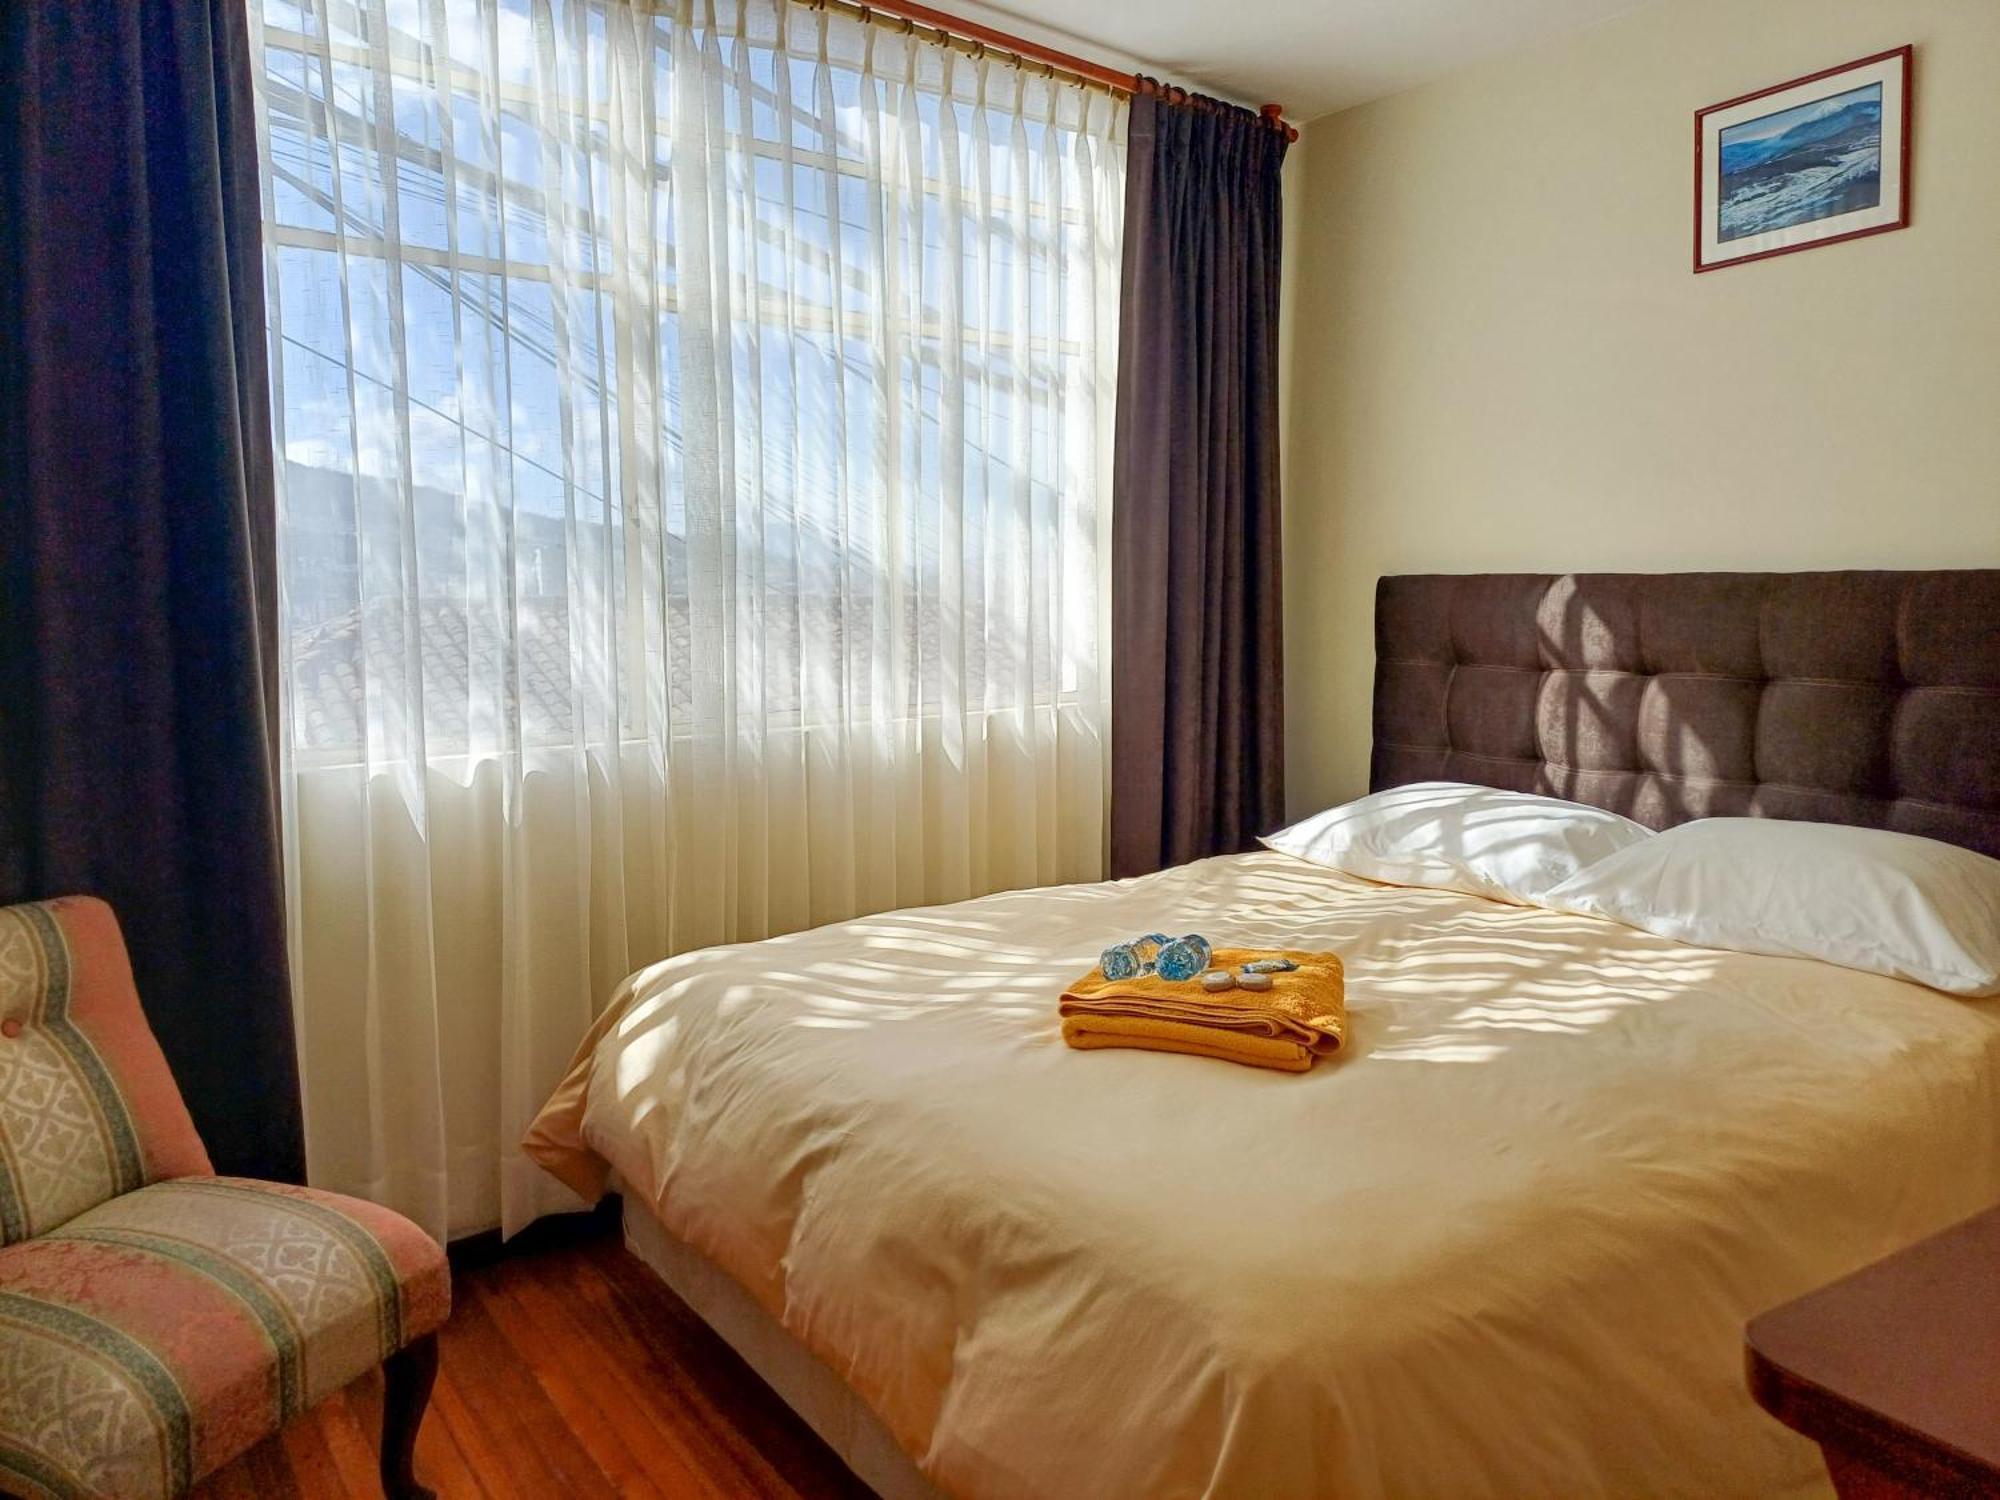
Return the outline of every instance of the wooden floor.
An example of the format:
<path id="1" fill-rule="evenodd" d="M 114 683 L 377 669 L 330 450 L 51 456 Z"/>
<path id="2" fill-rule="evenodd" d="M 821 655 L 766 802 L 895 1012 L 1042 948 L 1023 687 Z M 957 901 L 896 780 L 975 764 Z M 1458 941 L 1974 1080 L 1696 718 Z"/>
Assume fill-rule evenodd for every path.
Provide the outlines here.
<path id="1" fill-rule="evenodd" d="M 727 1497 L 870 1497 L 870 1493 L 782 1402 L 601 1224 L 586 1239 L 454 1268 L 454 1313 L 441 1335 L 440 1374 L 417 1447 L 418 1476 L 444 1497 Z M 200 1500 L 380 1498 L 376 1464 L 381 1402 L 380 1373 L 321 1404 L 198 1488 Z"/>

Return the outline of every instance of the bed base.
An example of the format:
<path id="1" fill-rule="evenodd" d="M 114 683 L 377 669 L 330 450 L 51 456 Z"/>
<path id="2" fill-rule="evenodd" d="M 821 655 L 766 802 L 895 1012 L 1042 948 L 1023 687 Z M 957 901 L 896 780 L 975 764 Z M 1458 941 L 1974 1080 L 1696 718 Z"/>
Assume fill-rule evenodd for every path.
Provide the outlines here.
<path id="1" fill-rule="evenodd" d="M 686 1304 L 844 1461 L 852 1472 L 885 1500 L 945 1500 L 944 1494 L 925 1477 L 872 1410 L 832 1370 L 797 1341 L 729 1275 L 662 1225 L 647 1208 L 628 1194 L 622 1198 L 625 1243 L 628 1249 Z"/>

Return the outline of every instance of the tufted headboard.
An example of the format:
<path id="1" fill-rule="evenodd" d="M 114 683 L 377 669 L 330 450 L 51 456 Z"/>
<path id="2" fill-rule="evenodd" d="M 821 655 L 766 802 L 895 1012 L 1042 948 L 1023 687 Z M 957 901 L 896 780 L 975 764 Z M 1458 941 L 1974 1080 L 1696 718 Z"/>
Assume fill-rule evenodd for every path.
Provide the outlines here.
<path id="1" fill-rule="evenodd" d="M 1439 778 L 1541 792 L 1611 809 L 1658 828 L 1701 816 L 1768 816 L 1884 827 L 1937 838 L 2000 857 L 2000 570 L 1907 572 L 1412 575 L 1382 578 L 1377 592 L 1372 788 Z"/>

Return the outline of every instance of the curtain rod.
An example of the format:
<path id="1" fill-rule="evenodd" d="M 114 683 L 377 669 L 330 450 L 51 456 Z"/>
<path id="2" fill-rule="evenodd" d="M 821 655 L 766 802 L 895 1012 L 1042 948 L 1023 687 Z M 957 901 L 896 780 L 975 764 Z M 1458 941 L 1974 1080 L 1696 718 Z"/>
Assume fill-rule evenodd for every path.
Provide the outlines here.
<path id="1" fill-rule="evenodd" d="M 1188 91 L 1139 76 L 910 0 L 797 0 L 811 7 L 835 11 L 872 23 L 891 17 L 904 23 L 901 30 L 913 34 L 920 26 L 929 30 L 939 44 L 973 55 L 996 54 L 1024 69 L 1102 89 L 1121 97 L 1153 92 L 1175 103 L 1185 103 L 1191 96 Z M 1283 119 L 1282 105 L 1266 103 L 1258 113 L 1274 128 L 1284 132 L 1288 141 L 1298 140 L 1298 130 Z"/>

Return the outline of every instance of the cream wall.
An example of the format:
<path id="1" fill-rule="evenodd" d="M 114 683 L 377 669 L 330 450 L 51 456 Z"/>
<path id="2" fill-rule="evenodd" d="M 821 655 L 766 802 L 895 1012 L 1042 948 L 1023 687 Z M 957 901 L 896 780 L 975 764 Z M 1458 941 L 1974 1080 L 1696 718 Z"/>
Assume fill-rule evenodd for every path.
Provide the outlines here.
<path id="1" fill-rule="evenodd" d="M 1374 580 L 1385 572 L 2000 565 L 2000 0 L 1661 0 L 1589 31 L 1309 125 L 1290 165 L 1285 574 L 1289 801 L 1295 815 L 1363 791 L 1367 772 Z M 1904 42 L 1916 43 L 1912 228 L 1698 276 L 1690 274 L 1692 113 L 1699 107 Z"/>

